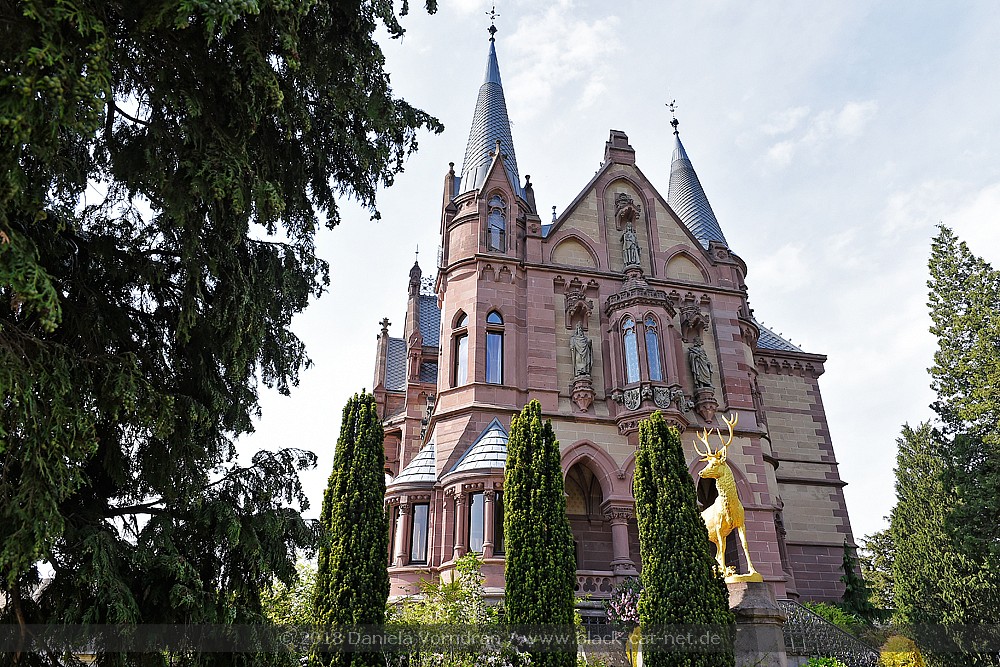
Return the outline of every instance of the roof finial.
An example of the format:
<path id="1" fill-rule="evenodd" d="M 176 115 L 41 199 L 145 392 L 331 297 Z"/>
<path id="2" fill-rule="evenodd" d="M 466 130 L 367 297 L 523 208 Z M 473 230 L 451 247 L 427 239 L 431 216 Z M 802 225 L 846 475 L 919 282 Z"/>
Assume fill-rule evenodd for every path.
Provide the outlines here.
<path id="1" fill-rule="evenodd" d="M 495 19 L 500 16 L 495 10 L 495 2 L 492 7 L 490 12 L 487 13 L 491 20 L 491 26 L 487 29 L 490 34 L 490 42 L 495 41 L 494 36 L 497 31 L 495 24 Z"/>
<path id="2" fill-rule="evenodd" d="M 671 124 L 674 129 L 674 134 L 677 135 L 679 134 L 678 128 L 679 122 L 676 117 L 676 100 L 672 100 L 672 101 L 666 104 L 672 116 Z"/>

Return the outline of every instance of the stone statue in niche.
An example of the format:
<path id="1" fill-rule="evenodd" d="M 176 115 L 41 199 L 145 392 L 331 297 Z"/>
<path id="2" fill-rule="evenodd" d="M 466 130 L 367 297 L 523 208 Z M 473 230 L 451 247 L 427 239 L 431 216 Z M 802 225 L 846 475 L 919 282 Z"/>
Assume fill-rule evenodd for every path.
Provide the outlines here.
<path id="1" fill-rule="evenodd" d="M 636 266 L 640 265 L 640 250 L 635 231 L 633 226 L 630 223 L 626 228 L 622 238 L 622 247 L 624 266 Z"/>
<path id="2" fill-rule="evenodd" d="M 570 339 L 570 347 L 574 369 L 574 377 L 590 376 L 593 362 L 593 351 L 592 342 L 586 335 L 583 328 L 583 324 L 578 322 L 574 333 Z"/>
<path id="3" fill-rule="evenodd" d="M 688 360 L 694 382 L 695 389 L 712 387 L 712 366 L 704 349 L 700 340 L 695 340 L 688 350 Z"/>

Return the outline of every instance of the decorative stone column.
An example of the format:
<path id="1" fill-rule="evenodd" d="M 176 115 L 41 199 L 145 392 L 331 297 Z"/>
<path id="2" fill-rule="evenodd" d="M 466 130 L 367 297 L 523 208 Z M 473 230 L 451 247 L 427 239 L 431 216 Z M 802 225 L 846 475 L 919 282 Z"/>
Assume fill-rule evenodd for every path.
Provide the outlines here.
<path id="1" fill-rule="evenodd" d="M 730 607 L 736 618 L 736 635 L 734 641 L 734 649 L 737 667 L 787 667 L 787 658 L 784 641 L 783 628 L 786 618 L 776 601 L 772 587 L 767 582 L 750 582 L 727 583 Z"/>
<path id="2" fill-rule="evenodd" d="M 604 517 L 611 525 L 613 558 L 611 562 L 612 571 L 617 576 L 634 576 L 638 574 L 634 561 L 630 558 L 628 528 L 628 523 L 634 516 L 634 511 L 632 507 L 622 506 L 608 506 L 604 512 Z"/>
<path id="3" fill-rule="evenodd" d="M 456 560 L 465 554 L 467 550 L 464 537 L 467 532 L 467 512 L 464 511 L 465 505 L 465 495 L 457 492 L 454 497 L 455 503 L 456 520 L 454 524 L 456 528 L 456 533 L 454 537 L 454 544 L 453 555 Z"/>
<path id="4" fill-rule="evenodd" d="M 399 513 L 396 529 L 396 541 L 394 566 L 404 566 L 408 564 L 409 560 L 409 547 L 407 538 L 410 534 L 410 530 L 412 521 L 411 506 L 409 503 L 400 503 L 398 507 Z"/>
<path id="5" fill-rule="evenodd" d="M 494 515 L 494 505 L 496 493 L 494 490 L 486 490 L 484 493 L 484 537 L 482 559 L 492 558 L 494 545 L 495 529 L 493 521 Z"/>

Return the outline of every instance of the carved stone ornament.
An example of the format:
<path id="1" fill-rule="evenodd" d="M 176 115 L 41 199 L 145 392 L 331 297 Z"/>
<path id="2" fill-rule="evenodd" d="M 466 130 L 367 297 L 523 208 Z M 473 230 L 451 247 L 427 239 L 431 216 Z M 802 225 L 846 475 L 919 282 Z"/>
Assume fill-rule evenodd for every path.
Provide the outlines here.
<path id="1" fill-rule="evenodd" d="M 692 303 L 684 303 L 679 310 L 679 316 L 682 340 L 688 343 L 701 339 L 703 332 L 707 326 L 708 322 L 708 315 L 702 312 L 699 306 Z"/>
<path id="2" fill-rule="evenodd" d="M 671 387 L 653 387 L 653 399 L 656 406 L 662 409 L 668 409 L 672 405 L 676 405 L 677 409 L 683 413 L 687 413 L 694 407 L 694 403 L 686 396 L 681 388 L 677 386 Z"/>
<path id="3" fill-rule="evenodd" d="M 606 509 L 603 514 L 605 519 L 610 522 L 621 521 L 627 521 L 634 518 L 634 509 L 631 507 L 626 507 L 614 506 Z"/>
<path id="4" fill-rule="evenodd" d="M 595 394 L 591 377 L 587 375 L 585 376 L 577 376 L 573 382 L 572 393 L 572 398 L 578 410 L 582 412 L 588 411 L 593 402 Z"/>
<path id="5" fill-rule="evenodd" d="M 623 396 L 624 406 L 630 410 L 635 410 L 640 407 L 642 400 L 641 390 L 638 386 L 624 391 Z"/>
<path id="6" fill-rule="evenodd" d="M 619 191 L 615 196 L 615 219 L 617 229 L 622 229 L 622 226 L 627 226 L 638 220 L 641 209 L 628 194 Z"/>
<path id="7" fill-rule="evenodd" d="M 714 397 L 714 390 L 710 387 L 704 387 L 696 390 L 695 399 L 695 411 L 707 422 L 712 422 L 716 413 L 718 407 L 718 403 Z"/>

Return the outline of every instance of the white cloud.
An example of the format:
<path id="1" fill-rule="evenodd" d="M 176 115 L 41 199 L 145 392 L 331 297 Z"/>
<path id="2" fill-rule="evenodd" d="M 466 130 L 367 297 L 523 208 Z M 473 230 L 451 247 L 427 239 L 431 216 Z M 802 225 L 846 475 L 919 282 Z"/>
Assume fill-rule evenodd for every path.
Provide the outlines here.
<path id="1" fill-rule="evenodd" d="M 806 106 L 801 106 L 797 107 L 792 107 L 776 114 L 761 128 L 764 133 L 771 136 L 789 133 L 798 127 L 802 120 L 808 116 L 810 109 Z"/>
<path id="2" fill-rule="evenodd" d="M 838 139 L 852 139 L 861 136 L 869 122 L 878 111 L 878 103 L 872 100 L 860 102 L 848 102 L 839 110 L 831 108 L 811 115 L 808 106 L 793 107 L 780 112 L 767 124 L 761 127 L 761 132 L 767 136 L 791 135 L 771 145 L 766 154 L 768 162 L 779 168 L 787 166 L 802 152 L 820 153 L 827 149 L 831 141 Z"/>
<path id="3" fill-rule="evenodd" d="M 540 13 L 526 15 L 520 20 L 514 33 L 504 40 L 504 53 L 512 56 L 505 81 L 505 93 L 508 97 L 508 106 L 520 120 L 527 120 L 547 111 L 557 93 L 562 106 L 580 108 L 590 107 L 607 91 L 611 73 L 608 56 L 620 50 L 618 31 L 619 19 L 615 16 L 606 16 L 589 21 L 574 15 L 572 1 L 562 0 Z"/>

